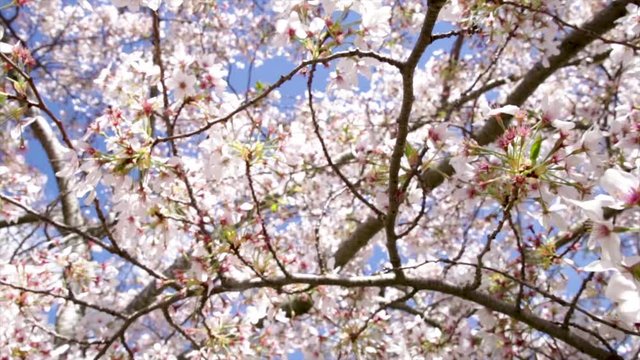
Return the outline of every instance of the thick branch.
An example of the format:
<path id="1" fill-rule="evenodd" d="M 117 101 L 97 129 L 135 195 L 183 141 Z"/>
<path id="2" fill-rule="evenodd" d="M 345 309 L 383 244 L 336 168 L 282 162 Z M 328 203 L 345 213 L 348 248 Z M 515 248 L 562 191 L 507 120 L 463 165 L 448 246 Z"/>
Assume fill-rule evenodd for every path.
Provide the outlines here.
<path id="1" fill-rule="evenodd" d="M 42 145 L 48 157 L 54 172 L 57 173 L 63 170 L 65 147 L 58 141 L 51 128 L 44 118 L 39 117 L 32 123 L 31 127 L 36 137 Z M 67 226 L 77 227 L 82 225 L 83 221 L 80 210 L 79 204 L 74 192 L 70 188 L 71 183 L 69 179 L 56 175 L 56 181 L 61 195 L 61 199 L 64 222 Z"/>
<path id="2" fill-rule="evenodd" d="M 125 314 L 131 314 L 144 308 L 150 305 L 155 299 L 159 295 L 164 291 L 165 287 L 159 284 L 155 278 L 141 291 L 136 296 L 127 306 L 124 311 Z M 190 265 L 189 260 L 184 256 L 179 256 L 170 267 L 165 270 L 162 274 L 168 278 L 174 278 L 176 273 L 187 270 Z"/>
<path id="3" fill-rule="evenodd" d="M 26 224 L 39 222 L 40 220 L 37 216 L 30 214 L 26 214 L 13 221 L 0 220 L 0 229 L 15 226 Z"/>
<path id="4" fill-rule="evenodd" d="M 351 258 L 363 247 L 367 244 L 370 239 L 384 227 L 384 221 L 381 220 L 375 217 L 371 217 L 359 224 L 349 238 L 342 242 L 340 246 L 334 255 L 334 266 L 337 268 L 346 265 Z"/>
<path id="5" fill-rule="evenodd" d="M 391 263 L 398 276 L 401 276 L 401 260 L 397 248 L 397 236 L 395 232 L 395 224 L 401 201 L 401 195 L 399 191 L 399 175 L 401 162 L 405 149 L 409 128 L 408 124 L 414 101 L 413 81 L 415 69 L 420 59 L 427 47 L 432 41 L 431 34 L 441 8 L 445 1 L 430 1 L 425 19 L 415 46 L 401 69 L 403 86 L 402 104 L 397 120 L 397 137 L 390 160 L 388 192 L 389 204 L 385 220 L 385 228 L 387 240 L 387 249 Z"/>
<path id="6" fill-rule="evenodd" d="M 63 170 L 64 154 L 65 149 L 54 134 L 51 128 L 44 118 L 38 116 L 31 126 L 33 131 L 45 150 L 55 174 Z M 74 228 L 80 228 L 84 223 L 77 198 L 74 191 L 72 191 L 70 179 L 56 175 L 56 180 L 61 198 L 63 217 L 65 225 Z M 71 303 L 66 303 L 62 308 L 56 320 L 56 328 L 58 332 L 64 336 L 72 337 L 76 330 L 75 327 L 77 323 L 82 315 L 82 310 Z M 73 248 L 73 252 L 81 256 L 87 256 L 88 252 L 88 248 L 80 237 L 73 237 L 69 244 Z"/>
<path id="7" fill-rule="evenodd" d="M 358 276 L 346 278 L 334 275 L 319 276 L 306 274 L 292 274 L 291 277 L 280 277 L 267 280 L 259 279 L 238 282 L 231 280 L 223 281 L 223 288 L 227 291 L 241 291 L 254 288 L 267 287 L 276 288 L 288 285 L 303 284 L 317 286 L 337 286 L 350 288 L 367 287 L 408 286 L 418 290 L 434 291 L 455 296 L 475 303 L 497 312 L 504 314 L 566 343 L 572 346 L 581 352 L 597 359 L 621 359 L 617 354 L 609 352 L 592 344 L 592 342 L 551 321 L 539 317 L 510 303 L 503 301 L 485 293 L 448 284 L 440 280 L 432 279 L 411 278 L 397 279 L 394 274 L 389 274 L 369 276 Z"/>

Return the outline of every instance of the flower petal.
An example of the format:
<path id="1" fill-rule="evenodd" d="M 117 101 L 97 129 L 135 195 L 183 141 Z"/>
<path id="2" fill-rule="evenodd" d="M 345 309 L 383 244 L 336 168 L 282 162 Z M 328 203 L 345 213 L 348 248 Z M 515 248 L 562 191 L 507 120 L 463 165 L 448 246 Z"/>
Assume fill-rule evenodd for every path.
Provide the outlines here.
<path id="1" fill-rule="evenodd" d="M 607 169 L 599 181 L 602 188 L 618 200 L 623 200 L 624 196 L 630 193 L 640 186 L 640 180 L 631 174 L 617 169 Z"/>
<path id="2" fill-rule="evenodd" d="M 611 278 L 605 291 L 605 296 L 614 301 L 621 303 L 625 301 L 632 301 L 638 298 L 638 290 L 633 280 L 629 279 L 620 273 L 615 273 Z"/>
<path id="3" fill-rule="evenodd" d="M 604 222 L 603 207 L 610 207 L 616 203 L 615 199 L 610 196 L 604 195 L 597 195 L 595 199 L 586 201 L 581 201 L 565 198 L 565 201 L 569 203 L 579 207 L 583 209 L 585 213 L 592 221 L 599 222 Z"/>
<path id="4" fill-rule="evenodd" d="M 519 109 L 519 107 L 514 105 L 506 105 L 504 106 L 499 108 L 493 109 L 489 111 L 488 116 L 492 116 L 497 115 L 503 113 L 501 114 L 515 115 Z"/>
<path id="5" fill-rule="evenodd" d="M 598 260 L 589 264 L 582 268 L 582 270 L 590 272 L 602 272 L 612 270 L 617 270 L 615 266 L 616 265 L 614 265 L 608 261 L 604 260 Z"/>
<path id="6" fill-rule="evenodd" d="M 13 51 L 14 46 L 7 43 L 1 42 L 0 43 L 0 53 L 12 53 Z"/>
<path id="7" fill-rule="evenodd" d="M 575 128 L 575 123 L 568 121 L 557 120 L 553 120 L 551 123 L 553 127 L 557 128 L 557 129 L 566 131 Z"/>

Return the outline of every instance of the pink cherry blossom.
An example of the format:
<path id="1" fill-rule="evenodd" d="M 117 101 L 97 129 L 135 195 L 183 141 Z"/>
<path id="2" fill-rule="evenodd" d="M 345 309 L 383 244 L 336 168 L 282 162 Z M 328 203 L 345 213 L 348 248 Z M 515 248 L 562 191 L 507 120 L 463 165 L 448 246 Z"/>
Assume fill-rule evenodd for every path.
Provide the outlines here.
<path id="1" fill-rule="evenodd" d="M 620 205 L 627 206 L 631 206 L 640 204 L 640 176 L 613 168 L 611 169 L 607 169 L 600 180 L 600 184 L 605 191 L 606 191 L 617 200 Z"/>
<path id="2" fill-rule="evenodd" d="M 613 262 L 606 259 L 596 261 L 586 266 L 583 270 L 592 272 L 615 271 L 608 282 L 605 294 L 607 297 L 617 304 L 617 310 L 620 315 L 621 320 L 629 327 L 633 327 L 640 323 L 640 284 L 636 275 L 634 275 L 633 269 L 640 264 L 640 257 L 634 256 L 622 260 Z"/>
<path id="3" fill-rule="evenodd" d="M 185 73 L 181 71 L 177 71 L 169 78 L 167 82 L 167 86 L 174 91 L 174 95 L 179 99 L 182 99 L 195 94 L 195 87 L 196 79 L 193 75 Z"/>

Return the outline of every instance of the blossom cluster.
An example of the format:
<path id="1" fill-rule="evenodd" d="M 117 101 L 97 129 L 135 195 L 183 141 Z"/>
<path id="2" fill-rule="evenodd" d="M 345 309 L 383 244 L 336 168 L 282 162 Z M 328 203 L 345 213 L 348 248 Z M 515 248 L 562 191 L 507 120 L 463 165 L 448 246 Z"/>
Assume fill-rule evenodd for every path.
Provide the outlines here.
<path id="1" fill-rule="evenodd" d="M 0 359 L 99 358 L 282 358 L 294 353 L 309 358 L 605 358 L 630 357 L 640 352 L 640 61 L 638 46 L 640 7 L 632 0 L 477 1 L 307 0 L 232 1 L 160 0 L 16 1 L 1 10 L 0 55 L 0 300 Z"/>

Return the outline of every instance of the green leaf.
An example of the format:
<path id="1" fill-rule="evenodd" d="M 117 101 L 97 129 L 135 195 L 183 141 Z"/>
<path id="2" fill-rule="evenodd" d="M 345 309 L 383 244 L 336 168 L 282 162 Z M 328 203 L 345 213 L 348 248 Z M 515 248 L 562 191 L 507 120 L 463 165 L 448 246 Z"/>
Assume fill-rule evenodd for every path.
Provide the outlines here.
<path id="1" fill-rule="evenodd" d="M 629 272 L 632 274 L 632 275 L 635 280 L 640 280 L 640 262 L 628 267 Z"/>
<path id="2" fill-rule="evenodd" d="M 413 148 L 411 144 L 407 142 L 405 146 L 404 154 L 405 154 L 410 165 L 410 166 L 414 166 L 418 160 L 418 151 L 414 148 Z"/>
<path id="3" fill-rule="evenodd" d="M 230 243 L 234 243 L 237 238 L 237 233 L 235 229 L 231 226 L 228 226 L 224 228 L 223 227 L 222 234 L 223 239 Z"/>
<path id="4" fill-rule="evenodd" d="M 530 158 L 530 159 L 534 165 L 535 164 L 539 155 L 541 149 L 542 137 L 539 133 L 531 147 Z"/>
<path id="5" fill-rule="evenodd" d="M 116 164 L 113 170 L 115 173 L 119 174 L 124 175 L 128 174 L 132 167 L 132 159 L 130 158 L 126 158 L 124 159 L 120 159 Z"/>
<path id="6" fill-rule="evenodd" d="M 412 146 L 411 144 L 407 142 L 404 150 L 405 156 L 410 157 L 417 152 Z"/>
<path id="7" fill-rule="evenodd" d="M 186 280 L 186 283 L 187 287 L 195 287 L 201 285 L 201 282 L 196 279 L 190 278 Z"/>

